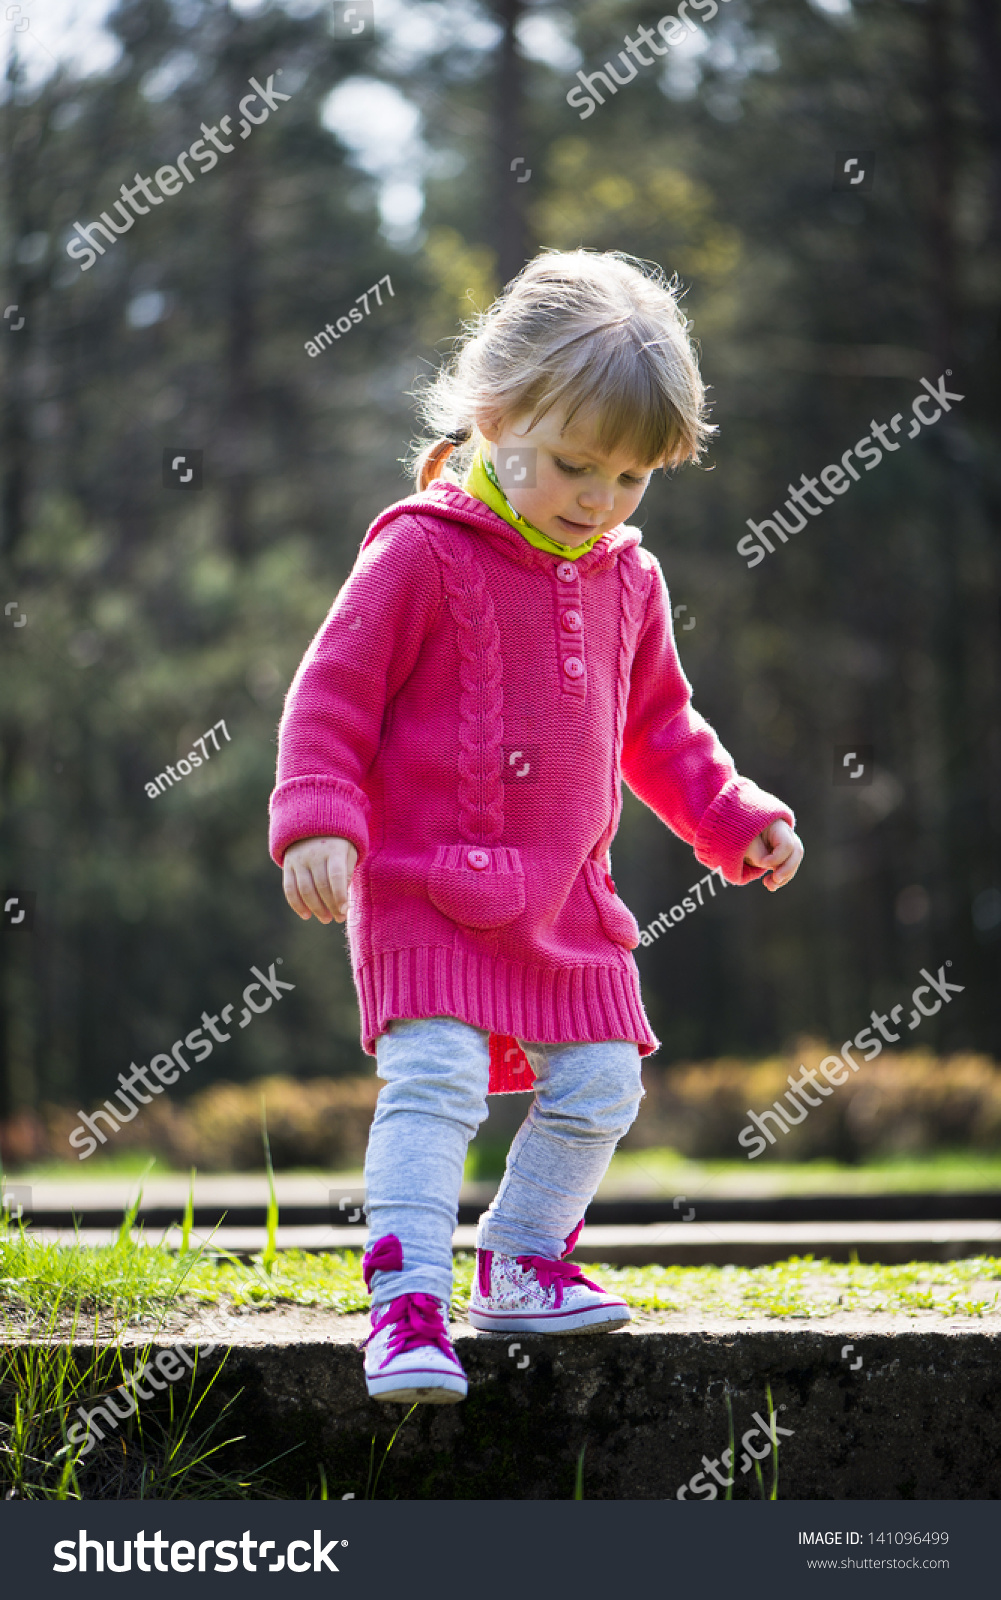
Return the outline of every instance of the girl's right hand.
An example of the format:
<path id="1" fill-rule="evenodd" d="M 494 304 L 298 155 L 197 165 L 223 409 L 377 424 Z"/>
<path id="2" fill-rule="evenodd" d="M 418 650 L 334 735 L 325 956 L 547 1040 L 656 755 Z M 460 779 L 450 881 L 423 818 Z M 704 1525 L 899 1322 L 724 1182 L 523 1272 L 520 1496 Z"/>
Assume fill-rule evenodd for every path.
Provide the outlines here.
<path id="1" fill-rule="evenodd" d="M 283 890 L 290 906 L 303 921 L 314 915 L 323 925 L 333 920 L 341 924 L 346 919 L 348 891 L 358 856 L 357 848 L 344 838 L 320 836 L 298 840 L 286 850 L 283 860 Z"/>

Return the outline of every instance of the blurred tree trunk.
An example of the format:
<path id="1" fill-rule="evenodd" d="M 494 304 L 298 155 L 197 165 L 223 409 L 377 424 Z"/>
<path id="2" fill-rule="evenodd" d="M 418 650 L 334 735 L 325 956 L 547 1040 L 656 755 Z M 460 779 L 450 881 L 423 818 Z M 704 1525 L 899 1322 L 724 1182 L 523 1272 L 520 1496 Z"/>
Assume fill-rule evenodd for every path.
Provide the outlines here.
<path id="1" fill-rule="evenodd" d="M 233 165 L 228 174 L 228 242 L 225 368 L 226 411 L 222 436 L 223 458 L 220 464 L 225 475 L 224 500 L 224 538 L 227 546 L 237 557 L 247 555 L 250 545 L 251 470 L 255 455 L 253 443 L 254 413 L 253 343 L 255 336 L 253 279 L 254 255 L 251 223 L 255 196 L 253 160 L 248 148 L 238 146 L 232 157 Z"/>
<path id="2" fill-rule="evenodd" d="M 3 460 L 2 501 L 2 549 L 7 558 L 13 555 L 24 536 L 29 444 L 27 391 L 25 377 L 28 351 L 33 329 L 27 313 L 27 274 L 20 270 L 15 252 L 17 243 L 30 228 L 27 212 L 31 170 L 28 147 L 32 140 L 33 111 L 17 105 L 16 88 L 20 72 L 13 31 L 6 69 L 7 98 L 3 113 L 4 189 L 2 202 L 4 216 L 3 309 L 14 308 L 0 326 L 3 348 L 2 446 Z M 23 327 L 16 326 L 23 317 Z"/>
<path id="3" fill-rule="evenodd" d="M 930 248 L 932 337 L 939 372 L 945 371 L 955 353 L 956 261 L 953 216 L 956 157 L 956 132 L 952 100 L 954 88 L 948 0 L 929 0 L 926 15 L 927 75 L 928 84 L 930 177 L 931 186 L 928 223 Z"/>
<path id="4" fill-rule="evenodd" d="M 979 59 L 979 85 L 984 121 L 990 142 L 992 167 L 990 238 L 1001 239 L 1001 30 L 997 0 L 970 0 L 973 17 L 973 31 Z"/>
<path id="5" fill-rule="evenodd" d="M 28 209 L 32 167 L 29 154 L 37 112 L 18 105 L 16 92 L 20 74 L 16 31 L 11 29 L 5 75 L 8 95 L 3 110 L 3 310 L 13 309 L 0 323 L 3 350 L 0 404 L 0 454 L 2 458 L 2 483 L 0 487 L 0 556 L 3 581 L 0 606 L 18 598 L 17 555 L 25 531 L 29 470 L 29 448 L 27 366 L 34 321 L 29 305 L 28 274 L 21 269 L 16 252 L 18 242 L 30 229 Z M 16 998 L 24 989 L 28 955 L 24 940 L 0 933 L 0 1118 L 10 1113 L 27 1088 L 21 1072 L 15 1084 L 15 1059 L 18 1055 Z M 15 883 L 20 851 L 16 828 L 11 825 L 17 776 L 24 743 L 16 723 L 4 716 L 0 725 L 3 735 L 0 762 L 0 813 L 5 821 L 4 849 L 0 862 L 0 890 Z M 5 654 L 21 643 L 0 611 L 0 649 Z"/>
<path id="6" fill-rule="evenodd" d="M 238 114 L 231 123 L 229 140 L 236 147 L 226 158 L 226 232 L 227 236 L 224 374 L 225 409 L 220 438 L 220 470 L 223 480 L 223 536 L 227 548 L 238 557 L 245 557 L 252 548 L 251 519 L 253 475 L 260 456 L 255 441 L 257 402 L 254 355 L 257 332 L 255 313 L 258 267 L 254 225 L 259 199 L 258 160 L 252 138 L 245 142 L 240 137 Z M 227 69 L 230 105 L 238 104 L 254 67 L 239 19 L 235 16 Z"/>
<path id="7" fill-rule="evenodd" d="M 505 284 L 520 271 L 526 262 L 527 236 L 524 213 L 524 195 L 530 180 L 520 181 L 530 169 L 530 161 L 523 145 L 521 110 L 524 92 L 524 66 L 516 48 L 516 28 L 524 9 L 523 0 L 494 0 L 493 13 L 504 30 L 497 63 L 492 142 L 495 159 L 495 193 L 491 207 L 492 242 L 496 251 L 500 281 Z"/>

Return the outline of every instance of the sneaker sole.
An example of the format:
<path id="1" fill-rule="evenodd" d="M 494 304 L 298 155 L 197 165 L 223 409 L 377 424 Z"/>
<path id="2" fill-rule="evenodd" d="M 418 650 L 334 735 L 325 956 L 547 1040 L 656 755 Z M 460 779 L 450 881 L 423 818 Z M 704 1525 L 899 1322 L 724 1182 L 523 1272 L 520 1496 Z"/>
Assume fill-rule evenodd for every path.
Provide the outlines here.
<path id="1" fill-rule="evenodd" d="M 625 1326 L 633 1319 L 627 1307 L 609 1305 L 581 1311 L 557 1312 L 533 1315 L 520 1312 L 485 1312 L 469 1307 L 468 1322 L 479 1331 L 504 1333 L 508 1331 L 567 1334 L 591 1332 L 610 1332 Z"/>
<path id="2" fill-rule="evenodd" d="M 459 1403 L 466 1399 L 468 1385 L 460 1387 L 404 1385 L 398 1380 L 383 1380 L 385 1387 L 378 1387 L 379 1380 L 366 1379 L 369 1397 L 381 1403 L 408 1404 L 420 1403 L 444 1405 Z"/>

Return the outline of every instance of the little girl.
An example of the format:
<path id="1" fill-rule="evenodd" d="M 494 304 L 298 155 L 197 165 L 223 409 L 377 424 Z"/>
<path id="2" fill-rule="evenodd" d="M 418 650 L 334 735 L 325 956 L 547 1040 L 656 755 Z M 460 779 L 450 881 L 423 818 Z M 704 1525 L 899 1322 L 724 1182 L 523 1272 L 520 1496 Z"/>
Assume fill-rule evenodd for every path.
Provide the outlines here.
<path id="1" fill-rule="evenodd" d="M 366 533 L 354 568 L 299 668 L 285 704 L 271 814 L 271 850 L 297 915 L 346 923 L 365 1048 L 383 1079 L 364 1169 L 370 1242 L 362 1265 L 374 1303 L 365 1364 L 369 1395 L 385 1402 L 456 1402 L 468 1384 L 448 1335 L 453 1235 L 467 1144 L 487 1114 L 486 1094 L 535 1087 L 495 1199 L 481 1220 L 470 1322 L 480 1331 L 554 1333 L 614 1330 L 629 1321 L 628 1307 L 569 1262 L 586 1210 L 642 1099 L 640 1059 L 658 1048 L 643 1008 L 634 956 L 639 928 L 611 880 L 609 851 L 621 814 L 621 778 L 711 868 L 738 884 L 762 876 L 773 891 L 793 878 L 803 853 L 788 806 L 739 775 L 711 728 L 693 709 L 673 639 L 671 606 L 660 565 L 629 524 L 654 470 L 698 459 L 710 434 L 703 386 L 672 284 L 629 256 L 580 250 L 539 254 L 474 324 L 421 400 L 433 438 L 414 464 L 418 492 L 385 510 Z M 462 482 L 441 473 L 457 447 L 468 470 Z"/>

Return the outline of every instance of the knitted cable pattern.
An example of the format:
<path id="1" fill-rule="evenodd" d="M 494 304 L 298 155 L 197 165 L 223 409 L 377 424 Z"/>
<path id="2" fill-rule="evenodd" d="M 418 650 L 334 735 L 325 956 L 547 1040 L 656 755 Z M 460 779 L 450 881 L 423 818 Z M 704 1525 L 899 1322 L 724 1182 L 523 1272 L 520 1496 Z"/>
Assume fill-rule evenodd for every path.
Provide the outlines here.
<path id="1" fill-rule="evenodd" d="M 647 602 L 648 582 L 643 582 L 646 575 L 634 552 L 631 548 L 621 556 L 618 563 L 621 587 L 618 663 L 616 693 L 615 752 L 615 770 L 620 771 L 629 697 L 631 665 Z"/>
<path id="2" fill-rule="evenodd" d="M 460 836 L 468 843 L 494 843 L 500 840 L 504 827 L 504 797 L 502 773 L 503 711 L 503 667 L 499 631 L 493 602 L 481 564 L 469 550 L 453 547 L 440 529 L 428 530 L 431 542 L 442 564 L 444 586 L 457 631 L 460 666 L 458 800 Z"/>

